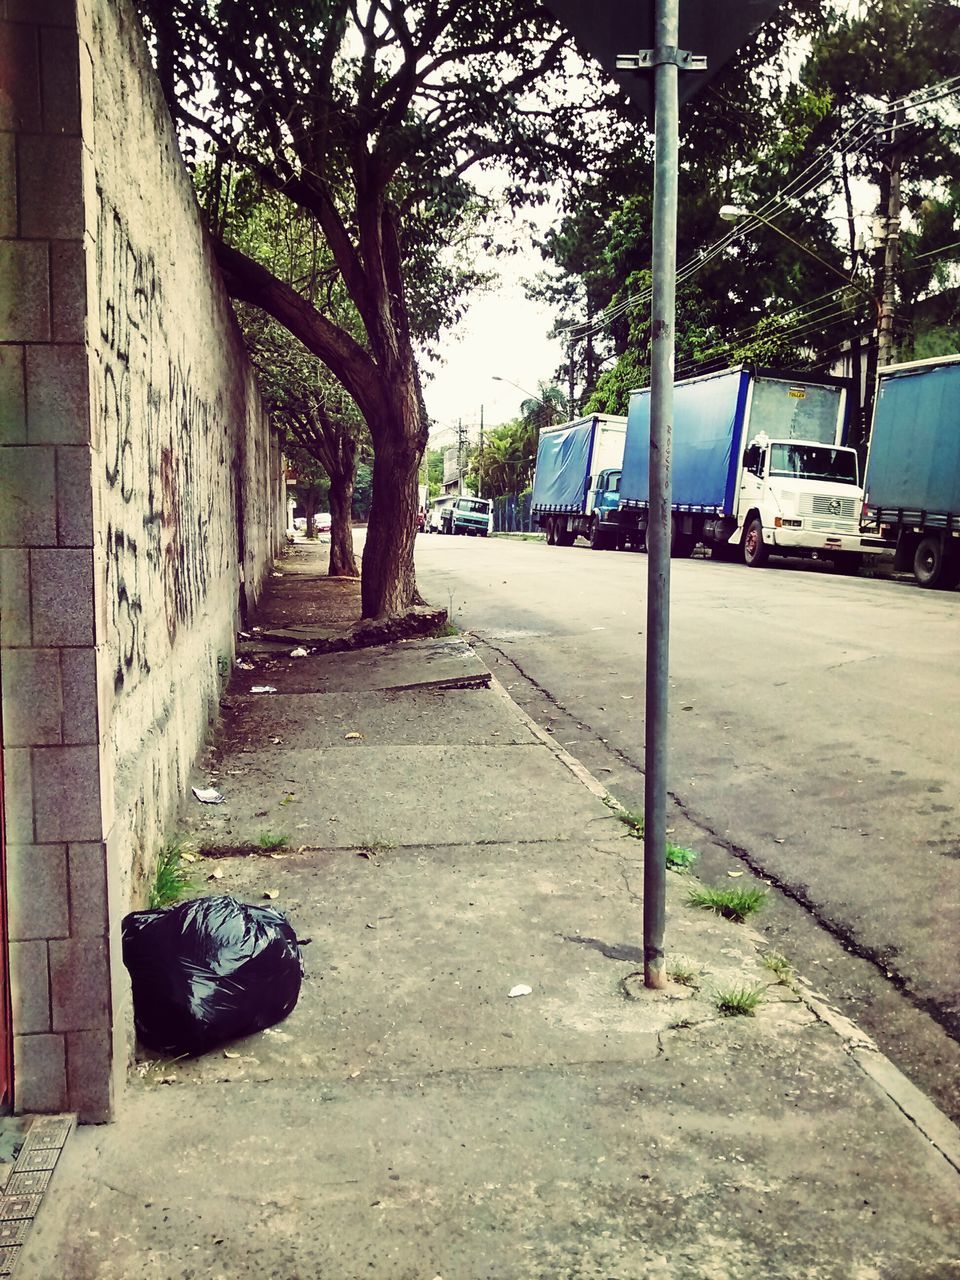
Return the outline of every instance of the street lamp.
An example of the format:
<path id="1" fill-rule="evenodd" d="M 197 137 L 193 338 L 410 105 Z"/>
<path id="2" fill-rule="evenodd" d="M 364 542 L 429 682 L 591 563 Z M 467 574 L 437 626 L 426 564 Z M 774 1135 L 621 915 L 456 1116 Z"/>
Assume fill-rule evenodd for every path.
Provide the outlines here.
<path id="1" fill-rule="evenodd" d="M 754 218 L 776 232 L 799 250 L 842 279 L 844 283 L 870 299 L 876 307 L 877 300 L 873 293 L 864 288 L 860 283 L 823 258 L 810 248 L 794 238 L 775 223 L 761 214 L 738 205 L 727 204 L 722 206 L 718 211 L 721 219 L 733 223 L 749 218 Z"/>
<path id="2" fill-rule="evenodd" d="M 501 381 L 513 386 L 524 394 L 541 403 L 545 403 L 542 397 L 531 392 L 521 386 L 510 379 L 497 375 L 491 375 L 492 380 Z"/>

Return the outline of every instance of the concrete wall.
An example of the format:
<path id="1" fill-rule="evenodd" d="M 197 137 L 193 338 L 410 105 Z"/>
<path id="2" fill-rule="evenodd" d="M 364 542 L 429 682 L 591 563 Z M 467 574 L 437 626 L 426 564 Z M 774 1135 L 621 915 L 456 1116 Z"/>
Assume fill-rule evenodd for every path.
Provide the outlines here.
<path id="1" fill-rule="evenodd" d="M 76 1110 L 88 1120 L 108 1118 L 129 1047 L 128 983 L 120 959 L 119 921 L 141 897 L 216 705 L 243 607 L 256 598 L 283 531 L 280 455 L 264 414 L 133 15 L 122 0 L 0 0 L 0 59 L 6 91 L 0 98 L 0 662 L 3 677 L 4 785 L 17 1110 Z"/>

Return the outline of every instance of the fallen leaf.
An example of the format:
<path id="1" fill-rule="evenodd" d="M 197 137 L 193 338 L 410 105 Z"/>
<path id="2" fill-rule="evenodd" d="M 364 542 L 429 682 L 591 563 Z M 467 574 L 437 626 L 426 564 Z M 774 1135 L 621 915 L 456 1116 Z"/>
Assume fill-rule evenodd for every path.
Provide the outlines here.
<path id="1" fill-rule="evenodd" d="M 785 840 L 782 838 L 775 838 L 775 842 L 781 844 L 785 843 Z"/>
<path id="2" fill-rule="evenodd" d="M 222 870 L 218 868 L 211 872 L 207 879 L 212 880 L 218 880 L 222 879 L 224 874 Z"/>
<path id="3" fill-rule="evenodd" d="M 265 890 L 263 895 L 264 899 L 272 900 L 277 898 L 279 895 L 279 890 L 275 889 Z"/>
<path id="4" fill-rule="evenodd" d="M 362 739 L 363 735 L 359 732 L 349 732 L 344 735 L 345 740 L 353 740 Z"/>
<path id="5" fill-rule="evenodd" d="M 224 1057 L 230 1059 L 238 1059 L 241 1057 L 240 1053 L 233 1051 L 228 1050 L 224 1050 Z"/>
<path id="6" fill-rule="evenodd" d="M 728 871 L 727 874 L 730 878 L 737 878 L 743 876 L 744 872 L 740 870 L 734 871 Z"/>
<path id="7" fill-rule="evenodd" d="M 524 996 L 532 994 L 532 988 L 525 984 L 518 984 L 512 988 L 508 993 L 508 997 L 512 998 Z"/>
<path id="8" fill-rule="evenodd" d="M 180 856 L 181 860 L 189 863 L 197 862 L 197 856 L 191 852 L 181 851 Z"/>

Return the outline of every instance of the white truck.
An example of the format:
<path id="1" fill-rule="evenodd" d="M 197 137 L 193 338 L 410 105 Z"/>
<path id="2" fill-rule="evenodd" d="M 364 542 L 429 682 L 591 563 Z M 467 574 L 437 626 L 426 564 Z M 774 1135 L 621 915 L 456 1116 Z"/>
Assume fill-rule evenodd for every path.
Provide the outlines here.
<path id="1" fill-rule="evenodd" d="M 748 567 L 764 566 L 770 554 L 811 556 L 832 561 L 839 569 L 856 571 L 864 555 L 882 553 L 885 540 L 860 532 L 862 499 L 856 451 L 845 446 L 847 385 L 843 380 L 741 367 L 678 382 L 675 387 L 672 450 L 671 555 L 690 556 L 698 542 L 708 547 L 718 559 L 740 557 Z M 618 545 L 641 539 L 647 531 L 650 393 L 644 389 L 631 394 L 618 514 L 622 530 Z"/>

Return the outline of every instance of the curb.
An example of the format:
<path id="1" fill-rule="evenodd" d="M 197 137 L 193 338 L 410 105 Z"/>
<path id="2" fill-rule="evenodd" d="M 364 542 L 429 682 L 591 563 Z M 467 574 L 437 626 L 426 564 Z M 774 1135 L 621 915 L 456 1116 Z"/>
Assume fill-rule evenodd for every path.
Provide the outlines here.
<path id="1" fill-rule="evenodd" d="M 806 980 L 801 979 L 796 993 L 817 1019 L 837 1035 L 845 1052 L 857 1066 L 894 1104 L 956 1172 L 960 1174 L 960 1130 L 876 1045 L 855 1023 L 831 1007 L 822 995 L 804 987 Z M 503 685 L 492 675 L 489 687 L 510 704 L 527 727 L 576 778 L 596 797 L 609 807 L 623 812 L 624 807 L 584 765 L 562 747 L 517 704 Z"/>

